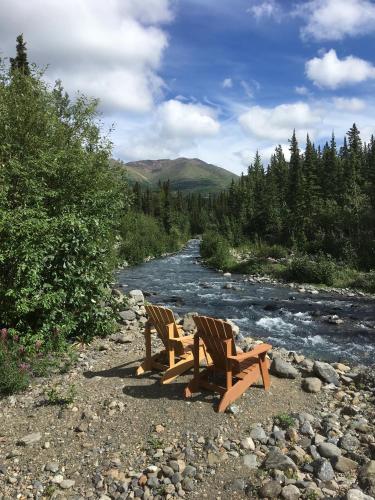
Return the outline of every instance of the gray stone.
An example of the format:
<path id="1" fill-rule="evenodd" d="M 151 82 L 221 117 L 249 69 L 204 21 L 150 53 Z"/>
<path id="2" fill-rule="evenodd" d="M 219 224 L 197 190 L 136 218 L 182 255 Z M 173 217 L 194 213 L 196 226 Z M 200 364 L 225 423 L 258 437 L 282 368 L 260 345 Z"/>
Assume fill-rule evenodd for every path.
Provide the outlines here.
<path id="1" fill-rule="evenodd" d="M 338 457 L 341 455 L 341 451 L 337 446 L 332 443 L 326 442 L 322 442 L 324 443 L 319 444 L 318 449 L 319 452 L 322 457 L 331 459 L 332 458 Z"/>
<path id="2" fill-rule="evenodd" d="M 306 420 L 301 426 L 300 430 L 301 434 L 307 435 L 308 436 L 313 437 L 315 433 L 314 432 L 313 428 L 310 422 Z"/>
<path id="3" fill-rule="evenodd" d="M 316 361 L 315 361 L 313 370 L 316 375 L 325 382 L 334 384 L 336 386 L 340 385 L 339 384 L 339 377 L 335 369 L 329 364 L 324 362 Z"/>
<path id="4" fill-rule="evenodd" d="M 250 469 L 254 469 L 258 468 L 257 457 L 256 455 L 252 454 L 248 454 L 243 456 L 243 464 Z"/>
<path id="5" fill-rule="evenodd" d="M 184 470 L 182 474 L 185 477 L 193 477 L 195 476 L 197 472 L 196 468 L 190 465 L 187 465 Z"/>
<path id="6" fill-rule="evenodd" d="M 37 432 L 35 433 L 29 434 L 21 438 L 18 442 L 19 445 L 26 446 L 32 445 L 40 441 L 42 436 L 43 435 L 39 432 Z"/>
<path id="7" fill-rule="evenodd" d="M 346 434 L 340 439 L 339 443 L 340 447 L 348 451 L 354 451 L 359 448 L 360 443 L 358 439 L 354 436 L 350 434 Z"/>
<path id="8" fill-rule="evenodd" d="M 282 498 L 283 498 L 287 500 L 298 500 L 300 496 L 300 491 L 295 485 L 291 484 L 289 484 L 283 488 L 281 494 Z"/>
<path id="9" fill-rule="evenodd" d="M 73 480 L 65 479 L 59 484 L 62 489 L 68 489 L 72 488 L 75 484 L 75 481 Z"/>
<path id="10" fill-rule="evenodd" d="M 360 469 L 358 479 L 359 477 L 359 484 L 365 491 L 367 493 L 375 497 L 375 460 L 372 460 L 366 464 Z"/>
<path id="11" fill-rule="evenodd" d="M 185 478 L 184 478 L 181 484 L 183 490 L 188 491 L 192 491 L 194 488 L 194 483 L 192 479 L 187 477 Z"/>
<path id="12" fill-rule="evenodd" d="M 283 454 L 278 450 L 271 450 L 268 454 L 263 464 L 265 468 L 270 469 L 286 470 L 290 469 L 297 470 L 297 466 L 296 465 L 291 458 Z"/>
<path id="13" fill-rule="evenodd" d="M 163 465 L 162 467 L 162 471 L 163 475 L 167 477 L 171 477 L 174 473 L 174 470 L 170 467 L 166 465 Z"/>
<path id="14" fill-rule="evenodd" d="M 171 481 L 173 484 L 177 484 L 177 483 L 181 482 L 182 478 L 182 476 L 179 472 L 175 472 L 171 477 Z"/>
<path id="15" fill-rule="evenodd" d="M 240 407 L 239 409 L 238 405 L 232 404 L 230 404 L 227 409 L 226 411 L 231 414 L 236 415 L 240 413 Z"/>
<path id="16" fill-rule="evenodd" d="M 250 450 L 253 451 L 255 450 L 255 445 L 253 440 L 251 437 L 247 437 L 241 440 L 241 447 L 246 450 Z"/>
<path id="17" fill-rule="evenodd" d="M 239 492 L 240 492 L 244 491 L 246 487 L 246 483 L 244 479 L 243 478 L 240 478 L 236 479 L 232 480 L 234 481 L 230 481 L 225 484 L 224 489 L 228 491 Z"/>
<path id="18" fill-rule="evenodd" d="M 142 291 L 140 290 L 131 290 L 129 293 L 129 297 L 133 299 L 134 299 L 135 303 L 138 304 L 144 304 L 144 296 Z"/>
<path id="19" fill-rule="evenodd" d="M 156 488 L 159 486 L 159 481 L 157 477 L 149 477 L 147 480 L 147 487 L 148 485 L 151 489 Z"/>
<path id="20" fill-rule="evenodd" d="M 183 318 L 183 324 L 184 330 L 189 332 L 193 331 L 196 327 L 193 317 L 194 316 L 198 315 L 198 313 L 196 312 L 189 312 L 191 313 L 187 313 Z"/>
<path id="21" fill-rule="evenodd" d="M 334 471 L 329 461 L 325 459 L 316 460 L 313 464 L 314 473 L 316 477 L 322 481 L 328 481 L 332 480 L 335 476 Z"/>
<path id="22" fill-rule="evenodd" d="M 270 370 L 271 373 L 281 378 L 288 378 L 293 379 L 297 377 L 298 375 L 298 370 L 295 368 L 289 363 L 285 361 L 280 357 L 275 357 L 272 362 Z"/>
<path id="23" fill-rule="evenodd" d="M 271 498 L 269 499 L 277 498 L 281 492 L 282 488 L 279 482 L 274 480 L 272 480 L 267 482 L 260 488 L 259 494 L 260 498 Z"/>
<path id="24" fill-rule="evenodd" d="M 347 499 L 345 500 L 374 500 L 374 497 L 364 494 L 361 490 L 355 489 L 349 489 L 347 493 L 345 498 Z"/>
<path id="25" fill-rule="evenodd" d="M 136 319 L 136 314 L 134 311 L 130 310 L 127 310 L 119 312 L 119 316 L 125 321 L 131 321 Z"/>
<path id="26" fill-rule="evenodd" d="M 306 392 L 313 393 L 319 393 L 322 387 L 322 382 L 319 378 L 315 377 L 309 377 L 302 380 L 302 387 Z"/>
<path id="27" fill-rule="evenodd" d="M 250 433 L 250 436 L 253 440 L 261 442 L 262 444 L 266 444 L 268 440 L 267 436 L 264 430 L 261 426 L 257 426 L 253 428 Z"/>
<path id="28" fill-rule="evenodd" d="M 333 466 L 336 471 L 341 473 L 345 473 L 355 469 L 358 468 L 358 463 L 346 457 L 341 456 L 334 458 L 332 461 Z"/>
<path id="29" fill-rule="evenodd" d="M 50 462 L 46 464 L 45 469 L 47 471 L 54 473 L 58 472 L 59 468 L 59 464 L 55 462 Z"/>

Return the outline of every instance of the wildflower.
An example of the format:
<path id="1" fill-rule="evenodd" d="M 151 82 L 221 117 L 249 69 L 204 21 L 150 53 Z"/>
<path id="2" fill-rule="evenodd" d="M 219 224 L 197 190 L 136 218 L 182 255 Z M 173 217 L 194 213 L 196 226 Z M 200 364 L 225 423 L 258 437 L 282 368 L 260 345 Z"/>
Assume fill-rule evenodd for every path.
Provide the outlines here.
<path id="1" fill-rule="evenodd" d="M 7 328 L 2 328 L 0 331 L 0 339 L 5 342 L 7 338 L 8 334 L 8 332 Z"/>
<path id="2" fill-rule="evenodd" d="M 37 351 L 41 348 L 42 344 L 42 341 L 41 340 L 37 340 L 35 343 L 35 348 Z"/>

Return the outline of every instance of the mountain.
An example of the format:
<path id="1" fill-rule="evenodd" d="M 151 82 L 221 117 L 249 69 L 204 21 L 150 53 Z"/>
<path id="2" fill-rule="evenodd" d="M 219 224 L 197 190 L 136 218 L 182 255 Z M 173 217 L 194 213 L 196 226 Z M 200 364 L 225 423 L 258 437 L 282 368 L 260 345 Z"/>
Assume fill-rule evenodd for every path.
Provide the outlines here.
<path id="1" fill-rule="evenodd" d="M 129 181 L 132 183 L 138 182 L 143 186 L 153 188 L 157 187 L 159 181 L 164 182 L 169 180 L 171 189 L 176 191 L 178 190 L 188 192 L 216 192 L 228 188 L 232 180 L 237 178 L 237 175 L 224 169 L 205 162 L 199 159 L 178 158 L 173 160 L 168 159 L 136 161 L 123 164 L 128 174 Z"/>

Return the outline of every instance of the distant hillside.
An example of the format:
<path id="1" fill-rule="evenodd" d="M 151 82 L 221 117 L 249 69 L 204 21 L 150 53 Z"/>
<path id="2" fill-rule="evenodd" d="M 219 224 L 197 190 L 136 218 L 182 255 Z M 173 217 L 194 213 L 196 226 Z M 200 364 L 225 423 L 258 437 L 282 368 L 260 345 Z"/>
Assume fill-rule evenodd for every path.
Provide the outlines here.
<path id="1" fill-rule="evenodd" d="M 230 185 L 232 179 L 237 179 L 237 175 L 226 170 L 198 159 L 178 158 L 174 160 L 165 159 L 157 160 L 149 160 L 130 162 L 122 165 L 126 168 L 130 182 L 139 182 L 142 186 L 157 187 L 159 181 L 170 181 L 171 189 L 176 191 L 178 190 L 188 192 L 216 192 L 226 188 Z"/>

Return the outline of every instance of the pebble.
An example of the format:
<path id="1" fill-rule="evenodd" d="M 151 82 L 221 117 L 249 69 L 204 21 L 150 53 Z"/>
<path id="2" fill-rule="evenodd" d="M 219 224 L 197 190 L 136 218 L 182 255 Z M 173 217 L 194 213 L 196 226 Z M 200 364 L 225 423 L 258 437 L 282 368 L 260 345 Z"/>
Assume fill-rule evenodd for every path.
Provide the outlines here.
<path id="1" fill-rule="evenodd" d="M 36 433 L 29 434 L 23 437 L 16 443 L 22 446 L 29 446 L 34 444 L 40 441 L 42 437 L 42 435 L 40 432 L 36 432 Z"/>

